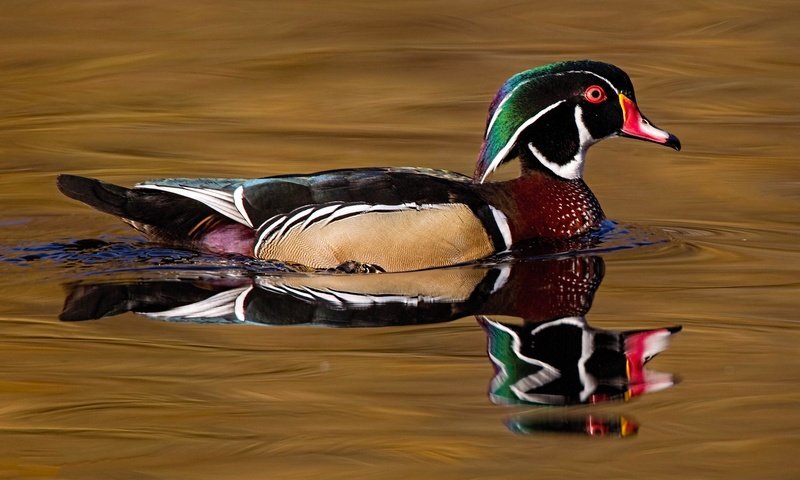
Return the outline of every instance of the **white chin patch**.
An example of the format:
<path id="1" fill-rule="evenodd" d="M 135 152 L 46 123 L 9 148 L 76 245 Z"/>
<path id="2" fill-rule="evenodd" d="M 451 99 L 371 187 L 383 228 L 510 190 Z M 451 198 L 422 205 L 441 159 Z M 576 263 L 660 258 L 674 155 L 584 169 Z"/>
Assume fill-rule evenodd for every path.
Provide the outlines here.
<path id="1" fill-rule="evenodd" d="M 528 148 L 539 161 L 544 166 L 558 176 L 565 179 L 577 179 L 582 177 L 584 166 L 586 152 L 590 146 L 599 140 L 592 137 L 585 125 L 583 118 L 583 113 L 580 105 L 576 105 L 574 116 L 579 138 L 578 139 L 579 146 L 578 151 L 572 159 L 567 163 L 562 165 L 551 161 L 531 143 L 528 144 Z"/>

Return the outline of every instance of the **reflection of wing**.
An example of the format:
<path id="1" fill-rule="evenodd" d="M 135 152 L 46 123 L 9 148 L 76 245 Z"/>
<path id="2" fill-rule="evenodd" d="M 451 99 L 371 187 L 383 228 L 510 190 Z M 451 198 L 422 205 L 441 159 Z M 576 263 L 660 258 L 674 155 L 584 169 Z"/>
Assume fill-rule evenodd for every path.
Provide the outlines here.
<path id="1" fill-rule="evenodd" d="M 128 312 L 149 313 L 172 309 L 178 306 L 187 305 L 203 302 L 220 290 L 226 291 L 243 281 L 249 284 L 250 280 L 245 278 L 238 280 L 227 279 L 215 289 L 206 284 L 193 282 L 163 281 L 152 282 L 140 281 L 129 283 L 83 284 L 79 283 L 67 285 L 68 292 L 60 318 L 65 321 L 74 321 L 96 319 Z"/>
<path id="2" fill-rule="evenodd" d="M 197 302 L 179 306 L 167 310 L 145 313 L 150 317 L 167 320 L 190 320 L 201 321 L 205 319 L 217 319 L 241 322 L 245 321 L 241 308 L 243 301 L 253 287 L 241 287 L 221 292 Z"/>

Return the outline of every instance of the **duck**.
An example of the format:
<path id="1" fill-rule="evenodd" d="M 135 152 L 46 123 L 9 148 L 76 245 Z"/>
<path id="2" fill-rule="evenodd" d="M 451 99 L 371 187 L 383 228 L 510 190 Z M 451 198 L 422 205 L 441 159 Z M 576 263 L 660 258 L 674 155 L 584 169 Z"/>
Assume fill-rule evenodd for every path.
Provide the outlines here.
<path id="1" fill-rule="evenodd" d="M 64 195 L 122 219 L 155 243 L 217 254 L 234 254 L 282 262 L 305 269 L 344 272 L 394 272 L 420 270 L 472 262 L 512 250 L 531 241 L 559 242 L 577 238 L 598 229 L 605 218 L 601 205 L 582 178 L 588 147 L 608 137 L 628 137 L 680 149 L 678 137 L 655 126 L 640 112 L 630 77 L 618 66 L 591 60 L 561 61 L 527 70 L 510 77 L 500 88 L 489 107 L 482 144 L 472 176 L 428 168 L 398 167 L 337 169 L 304 175 L 282 175 L 251 179 L 229 178 L 171 178 L 144 181 L 128 188 L 81 176 L 62 174 L 57 177 L 57 186 Z M 499 167 L 511 161 L 520 161 L 519 175 L 509 181 L 486 181 Z"/>

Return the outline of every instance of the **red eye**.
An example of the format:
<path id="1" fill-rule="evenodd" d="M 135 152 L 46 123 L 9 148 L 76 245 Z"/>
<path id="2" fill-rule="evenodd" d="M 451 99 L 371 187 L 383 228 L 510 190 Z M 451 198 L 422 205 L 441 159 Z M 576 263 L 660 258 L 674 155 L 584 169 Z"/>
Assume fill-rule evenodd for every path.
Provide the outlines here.
<path id="1" fill-rule="evenodd" d="M 591 103 L 595 103 L 596 104 L 602 102 L 607 99 L 605 92 L 602 87 L 596 85 L 592 85 L 585 90 L 584 94 L 584 98 Z"/>

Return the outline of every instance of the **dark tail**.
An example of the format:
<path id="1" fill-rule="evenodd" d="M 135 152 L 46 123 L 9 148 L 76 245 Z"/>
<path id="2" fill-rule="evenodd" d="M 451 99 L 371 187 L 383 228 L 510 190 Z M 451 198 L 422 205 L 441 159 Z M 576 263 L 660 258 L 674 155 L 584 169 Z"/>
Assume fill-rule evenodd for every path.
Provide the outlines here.
<path id="1" fill-rule="evenodd" d="M 194 241 L 199 239 L 212 228 L 234 223 L 207 206 L 192 199 L 168 192 L 149 189 L 131 189 L 80 176 L 62 174 L 57 177 L 57 186 L 62 193 L 69 197 L 87 204 L 100 211 L 120 217 L 135 228 L 154 240 L 176 245 L 192 247 Z"/>
<path id="2" fill-rule="evenodd" d="M 66 174 L 62 174 L 57 177 L 56 183 L 58 188 L 64 195 L 87 204 L 103 212 L 125 218 L 129 218 L 130 213 L 127 208 L 128 200 L 131 190 L 126 188 L 89 178 Z"/>

